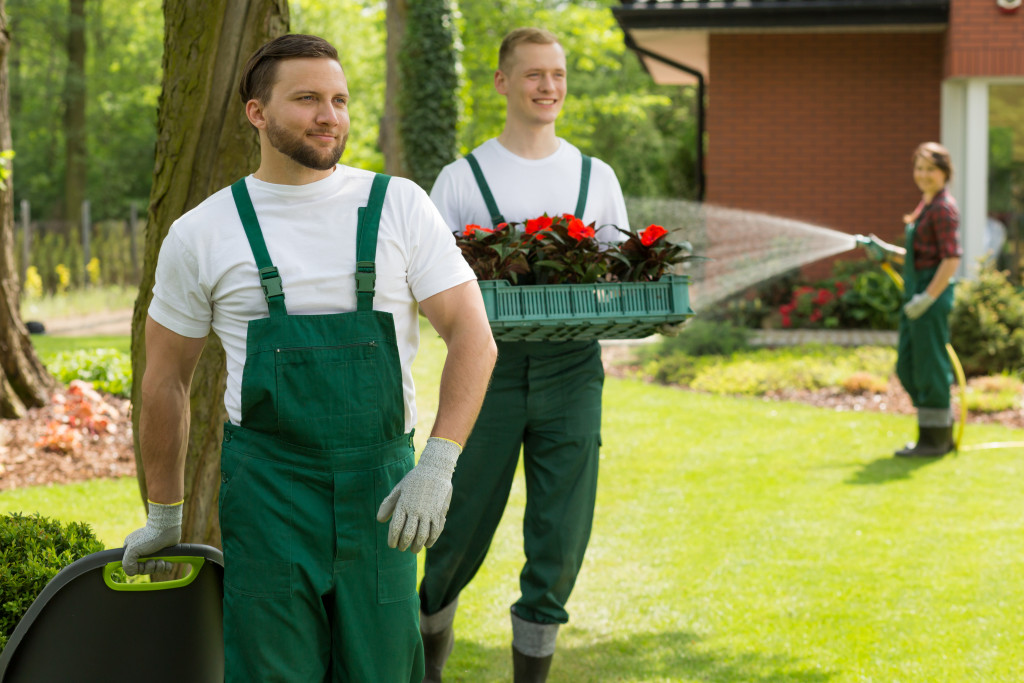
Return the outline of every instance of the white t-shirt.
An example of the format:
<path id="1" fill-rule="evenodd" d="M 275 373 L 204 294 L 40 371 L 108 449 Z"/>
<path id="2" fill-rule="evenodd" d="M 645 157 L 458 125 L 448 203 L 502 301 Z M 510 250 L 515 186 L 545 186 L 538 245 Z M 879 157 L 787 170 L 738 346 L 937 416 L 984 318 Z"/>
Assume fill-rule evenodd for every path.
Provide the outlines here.
<path id="1" fill-rule="evenodd" d="M 490 139 L 472 151 L 479 164 L 499 210 L 506 221 L 518 223 L 544 215 L 555 216 L 575 211 L 580 189 L 582 158 L 581 150 L 559 137 L 559 149 L 544 159 L 525 159 L 509 151 L 496 139 Z M 461 233 L 468 223 L 493 228 L 490 214 L 467 159 L 459 159 L 443 168 L 431 191 L 430 197 L 453 232 Z M 612 168 L 601 160 L 593 158 L 587 200 L 582 220 L 586 224 L 596 221 L 596 238 L 603 243 L 621 242 L 625 237 L 611 226 L 629 230 L 625 204 L 620 186 Z"/>
<path id="2" fill-rule="evenodd" d="M 221 340 L 226 353 L 228 374 L 225 402 L 230 421 L 239 425 L 241 418 L 240 397 L 248 321 L 269 316 L 256 265 L 229 187 L 224 188 L 175 221 L 161 247 L 149 315 L 159 324 L 185 337 L 204 338 L 212 328 Z M 281 275 L 287 313 L 305 315 L 355 311 L 355 251 L 358 209 L 366 205 L 374 173 L 340 165 L 328 178 L 301 186 L 270 184 L 248 176 L 246 182 L 271 259 Z M 419 339 L 417 302 L 475 278 L 455 243 L 452 235 L 424 192 L 410 180 L 393 177 L 388 187 L 378 231 L 374 309 L 393 313 L 402 371 L 406 431 L 416 424 L 415 396 L 411 370 Z"/>

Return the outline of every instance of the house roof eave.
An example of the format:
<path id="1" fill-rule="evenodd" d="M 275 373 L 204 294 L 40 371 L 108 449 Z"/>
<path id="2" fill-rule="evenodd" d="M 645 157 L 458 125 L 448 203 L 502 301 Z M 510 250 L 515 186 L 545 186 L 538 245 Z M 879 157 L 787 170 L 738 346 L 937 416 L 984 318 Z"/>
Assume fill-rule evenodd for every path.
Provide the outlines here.
<path id="1" fill-rule="evenodd" d="M 947 25 L 950 0 L 802 0 L 798 3 L 791 0 L 651 0 L 641 2 L 622 0 L 622 5 L 612 8 L 613 15 L 623 30 L 662 28 L 704 29 L 710 31 L 744 29 L 803 29 L 847 27 L 904 27 L 908 30 L 934 30 L 935 25 Z"/>

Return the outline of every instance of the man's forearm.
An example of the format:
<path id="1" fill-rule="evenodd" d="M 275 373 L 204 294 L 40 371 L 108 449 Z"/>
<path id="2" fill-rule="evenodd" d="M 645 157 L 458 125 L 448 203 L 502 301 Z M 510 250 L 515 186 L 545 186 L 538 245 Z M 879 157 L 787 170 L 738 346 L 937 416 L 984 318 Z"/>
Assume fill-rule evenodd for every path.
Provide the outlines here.
<path id="1" fill-rule="evenodd" d="M 152 502 L 170 504 L 182 500 L 184 493 L 184 466 L 190 419 L 188 396 L 188 388 L 160 386 L 152 386 L 144 380 L 142 395 L 142 411 L 140 417 L 140 447 L 147 488 L 147 496 Z"/>

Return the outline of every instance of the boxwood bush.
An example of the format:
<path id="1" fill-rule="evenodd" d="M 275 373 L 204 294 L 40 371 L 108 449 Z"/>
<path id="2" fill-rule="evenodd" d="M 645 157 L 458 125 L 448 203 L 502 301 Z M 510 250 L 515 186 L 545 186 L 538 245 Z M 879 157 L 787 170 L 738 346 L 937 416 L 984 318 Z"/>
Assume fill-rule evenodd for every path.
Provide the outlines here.
<path id="1" fill-rule="evenodd" d="M 976 280 L 959 283 L 950 320 L 951 341 L 968 376 L 997 375 L 1008 372 L 1024 377 L 1024 296 L 1009 281 L 1004 272 L 984 268 Z"/>
<path id="2" fill-rule="evenodd" d="M 37 514 L 26 516 L 20 513 L 0 514 L 0 651 L 5 647 L 10 636 L 25 613 L 46 585 L 60 570 L 81 558 L 105 548 L 96 537 L 88 524 L 72 522 L 65 525 Z"/>

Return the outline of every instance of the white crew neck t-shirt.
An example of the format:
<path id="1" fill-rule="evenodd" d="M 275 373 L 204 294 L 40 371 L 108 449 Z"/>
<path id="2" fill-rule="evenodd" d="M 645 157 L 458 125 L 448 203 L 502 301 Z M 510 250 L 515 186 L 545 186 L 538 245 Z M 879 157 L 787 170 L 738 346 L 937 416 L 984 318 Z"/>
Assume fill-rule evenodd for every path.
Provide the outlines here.
<path id="1" fill-rule="evenodd" d="M 521 223 L 543 215 L 556 216 L 574 212 L 579 198 L 582 164 L 582 152 L 564 139 L 558 138 L 559 146 L 556 152 L 542 159 L 527 159 L 510 152 L 496 139 L 490 139 L 472 151 L 479 164 L 499 210 L 507 222 Z M 443 167 L 429 195 L 452 232 L 462 233 L 468 223 L 493 228 L 491 217 L 468 161 L 463 158 Z M 619 183 L 611 166 L 593 157 L 586 206 L 581 218 L 586 225 L 595 222 L 596 238 L 603 243 L 621 242 L 625 237 L 612 226 L 629 230 L 625 204 Z"/>

